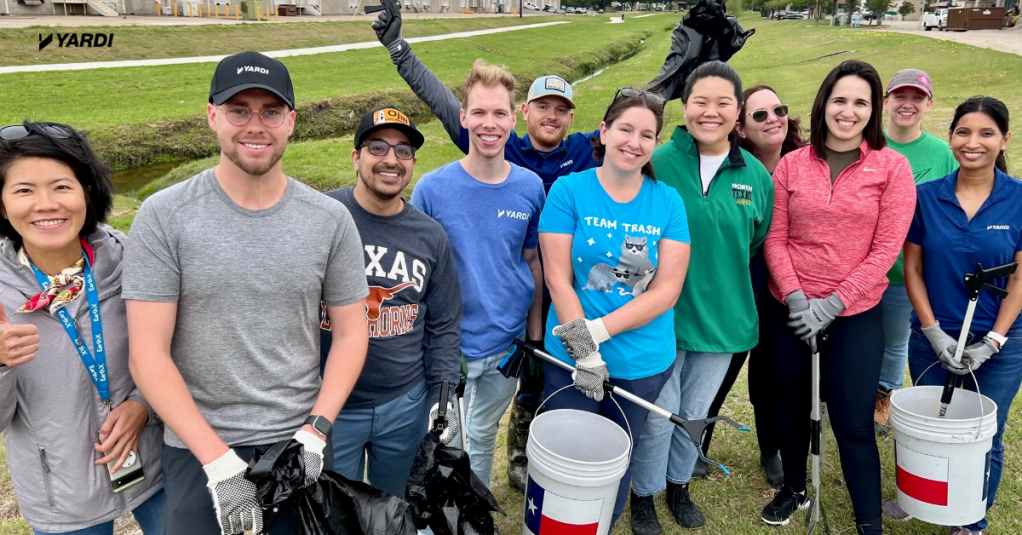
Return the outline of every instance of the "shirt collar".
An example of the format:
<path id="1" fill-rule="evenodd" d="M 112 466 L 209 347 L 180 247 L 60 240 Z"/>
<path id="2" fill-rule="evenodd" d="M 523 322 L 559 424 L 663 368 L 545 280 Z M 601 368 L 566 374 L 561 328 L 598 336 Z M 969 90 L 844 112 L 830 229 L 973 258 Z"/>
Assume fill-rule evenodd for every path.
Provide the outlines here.
<path id="1" fill-rule="evenodd" d="M 528 133 L 527 133 L 519 139 L 521 152 L 533 152 L 540 155 L 545 156 L 553 155 L 559 153 L 567 153 L 567 150 L 565 140 L 562 139 L 561 143 L 552 151 L 545 153 L 534 148 L 531 143 L 530 138 Z"/>
<path id="2" fill-rule="evenodd" d="M 671 142 L 678 144 L 680 148 L 685 149 L 692 153 L 698 155 L 698 151 L 695 140 L 687 130 L 687 126 L 681 125 L 676 127 L 671 137 Z M 732 132 L 728 137 L 729 142 L 728 163 L 730 167 L 743 167 L 747 165 L 736 137 Z"/>
<path id="3" fill-rule="evenodd" d="M 1016 180 L 999 169 L 995 168 L 995 180 L 993 188 L 989 197 L 984 205 L 1004 200 L 1010 197 L 1010 192 L 1008 189 L 1008 180 Z M 939 197 L 943 200 L 955 203 L 958 203 L 955 193 L 955 188 L 960 169 L 955 169 L 952 173 L 943 178 L 939 190 Z"/>

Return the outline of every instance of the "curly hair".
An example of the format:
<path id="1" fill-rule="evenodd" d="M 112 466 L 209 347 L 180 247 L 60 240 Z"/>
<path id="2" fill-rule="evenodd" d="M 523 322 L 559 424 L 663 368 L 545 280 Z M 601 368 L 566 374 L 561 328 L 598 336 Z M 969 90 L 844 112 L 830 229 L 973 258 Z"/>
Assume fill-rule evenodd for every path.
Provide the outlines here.
<path id="1" fill-rule="evenodd" d="M 800 118 L 788 115 L 788 124 L 787 133 L 781 147 L 781 155 L 782 157 L 788 153 L 805 146 L 807 143 L 803 136 L 801 122 Z M 771 87 L 767 85 L 756 85 L 745 90 L 743 96 L 746 103 L 753 94 L 763 91 L 769 91 L 777 95 L 777 92 Z M 755 148 L 751 141 L 744 137 L 738 136 L 740 146 L 750 153 L 755 154 Z M 736 135 L 739 128 L 744 128 L 746 124 L 747 114 L 742 111 L 736 124 L 735 131 Z"/>

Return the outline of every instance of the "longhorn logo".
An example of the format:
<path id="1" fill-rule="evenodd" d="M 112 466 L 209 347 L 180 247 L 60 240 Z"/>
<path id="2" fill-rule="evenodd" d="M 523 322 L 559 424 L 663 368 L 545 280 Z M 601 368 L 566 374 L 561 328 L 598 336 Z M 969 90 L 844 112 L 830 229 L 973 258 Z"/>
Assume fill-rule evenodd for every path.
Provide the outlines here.
<path id="1" fill-rule="evenodd" d="M 378 286 L 369 286 L 369 293 L 366 299 L 367 320 L 374 321 L 380 318 L 383 302 L 394 298 L 396 294 L 402 290 L 415 285 L 415 281 L 409 281 L 390 288 L 386 288 Z"/>

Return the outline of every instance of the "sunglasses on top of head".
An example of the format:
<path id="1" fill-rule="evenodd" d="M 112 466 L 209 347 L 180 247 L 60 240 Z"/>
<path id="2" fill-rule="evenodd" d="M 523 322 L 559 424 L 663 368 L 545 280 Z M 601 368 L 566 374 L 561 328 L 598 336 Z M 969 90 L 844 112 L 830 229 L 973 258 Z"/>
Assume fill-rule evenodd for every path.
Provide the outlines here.
<path id="1" fill-rule="evenodd" d="M 10 141 L 24 138 L 35 133 L 22 125 L 11 125 L 0 128 L 0 139 Z M 44 133 L 54 138 L 67 139 L 73 137 L 73 133 L 66 127 L 53 125 L 40 126 Z"/>
<path id="2" fill-rule="evenodd" d="M 612 101 L 612 104 L 621 98 L 625 98 L 642 97 L 650 103 L 659 107 L 661 112 L 663 111 L 666 104 L 666 99 L 658 93 L 626 87 L 618 89 Z M 605 114 L 604 120 L 606 120 L 607 114 Z M 608 106 L 608 113 L 610 109 Z"/>
<path id="3" fill-rule="evenodd" d="M 779 105 L 770 110 L 757 110 L 748 115 L 755 121 L 761 123 L 766 121 L 771 110 L 776 117 L 782 118 L 788 115 L 788 106 L 784 105 Z"/>

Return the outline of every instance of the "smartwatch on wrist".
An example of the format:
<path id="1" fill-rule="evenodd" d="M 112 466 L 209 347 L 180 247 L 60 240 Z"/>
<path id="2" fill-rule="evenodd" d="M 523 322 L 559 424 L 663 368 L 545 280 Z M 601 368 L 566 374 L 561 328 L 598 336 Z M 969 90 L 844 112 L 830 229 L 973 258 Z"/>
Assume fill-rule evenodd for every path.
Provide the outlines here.
<path id="1" fill-rule="evenodd" d="M 305 420 L 303 425 L 306 424 L 311 425 L 316 432 L 325 437 L 329 437 L 332 429 L 332 422 L 322 416 L 316 415 L 311 415 Z"/>
<path id="2" fill-rule="evenodd" d="M 993 331 L 989 331 L 986 336 L 992 340 L 996 341 L 999 347 L 999 348 L 1003 348 L 1007 342 L 1008 338 L 997 333 Z"/>

